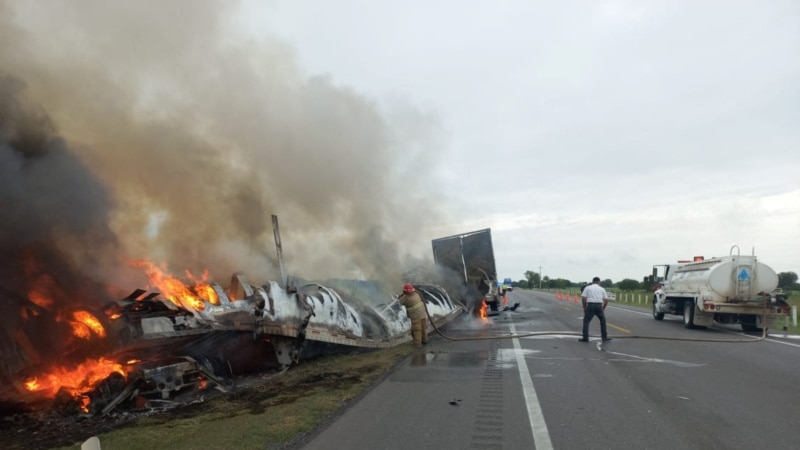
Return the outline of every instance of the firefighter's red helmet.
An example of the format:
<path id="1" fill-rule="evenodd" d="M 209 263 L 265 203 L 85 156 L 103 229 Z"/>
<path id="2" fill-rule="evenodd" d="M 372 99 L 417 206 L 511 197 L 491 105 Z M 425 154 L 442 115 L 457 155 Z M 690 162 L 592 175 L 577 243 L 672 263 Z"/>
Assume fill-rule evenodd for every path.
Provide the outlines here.
<path id="1" fill-rule="evenodd" d="M 414 292 L 415 289 L 412 284 L 406 283 L 403 288 L 403 292 L 408 293 Z"/>

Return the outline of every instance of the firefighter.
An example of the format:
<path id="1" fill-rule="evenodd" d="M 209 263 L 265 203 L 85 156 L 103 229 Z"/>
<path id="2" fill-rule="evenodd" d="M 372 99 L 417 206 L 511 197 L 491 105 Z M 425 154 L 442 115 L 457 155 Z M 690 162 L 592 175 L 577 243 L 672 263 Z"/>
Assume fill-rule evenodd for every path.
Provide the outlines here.
<path id="1" fill-rule="evenodd" d="M 414 347 L 418 348 L 427 343 L 427 316 L 423 299 L 415 289 L 413 285 L 406 283 L 403 288 L 403 292 L 398 299 L 401 305 L 405 307 L 408 316 L 411 322 L 411 331 Z"/>

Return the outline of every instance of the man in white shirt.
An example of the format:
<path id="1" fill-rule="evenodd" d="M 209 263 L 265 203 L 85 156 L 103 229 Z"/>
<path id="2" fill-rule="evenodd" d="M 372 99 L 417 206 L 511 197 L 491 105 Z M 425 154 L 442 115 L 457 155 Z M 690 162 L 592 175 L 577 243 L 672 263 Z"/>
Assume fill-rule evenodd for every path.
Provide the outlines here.
<path id="1" fill-rule="evenodd" d="M 594 277 L 591 285 L 586 286 L 582 293 L 582 303 L 584 311 L 582 337 L 579 342 L 589 342 L 589 324 L 595 315 L 599 318 L 601 326 L 601 337 L 603 342 L 607 342 L 612 340 L 607 334 L 606 317 L 605 319 L 604 311 L 608 303 L 608 295 L 602 286 L 600 286 L 600 277 Z"/>

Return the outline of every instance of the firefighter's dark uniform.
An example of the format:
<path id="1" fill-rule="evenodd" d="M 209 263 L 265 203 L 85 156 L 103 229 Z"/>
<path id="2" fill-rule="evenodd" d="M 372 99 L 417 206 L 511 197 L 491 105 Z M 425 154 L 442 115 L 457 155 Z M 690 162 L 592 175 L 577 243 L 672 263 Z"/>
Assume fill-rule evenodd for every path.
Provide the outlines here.
<path id="1" fill-rule="evenodd" d="M 427 317 L 423 300 L 418 292 L 415 290 L 409 293 L 400 294 L 399 301 L 406 309 L 407 315 L 411 322 L 411 330 L 414 346 L 419 348 L 423 344 L 427 344 Z"/>

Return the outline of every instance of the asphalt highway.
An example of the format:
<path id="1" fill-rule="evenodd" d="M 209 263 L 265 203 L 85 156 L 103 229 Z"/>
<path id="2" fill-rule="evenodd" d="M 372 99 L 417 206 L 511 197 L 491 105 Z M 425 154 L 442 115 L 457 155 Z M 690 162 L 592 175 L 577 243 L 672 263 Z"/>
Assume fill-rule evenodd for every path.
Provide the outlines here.
<path id="1" fill-rule="evenodd" d="M 745 335 L 733 327 L 715 326 L 705 330 L 686 330 L 679 316 L 655 322 L 649 310 L 611 303 L 606 311 L 612 342 L 600 343 L 597 318 L 592 323 L 590 343 L 577 342 L 582 322 L 581 304 L 557 299 L 550 293 L 516 290 L 508 295 L 509 304 L 521 303 L 516 311 L 505 311 L 481 321 L 465 317 L 442 330 L 449 338 L 477 340 L 450 340 L 434 334 L 428 345 L 413 355 L 372 390 L 304 444 L 303 449 L 573 449 L 596 448 L 619 449 L 800 449 L 798 427 L 800 392 L 796 379 L 800 350 L 800 339 L 777 332 L 758 342 L 707 342 L 711 340 L 748 341 L 759 335 Z M 675 337 L 697 340 L 681 341 L 646 339 L 640 336 Z M 554 332 L 548 335 L 508 338 L 535 332 Z"/>

